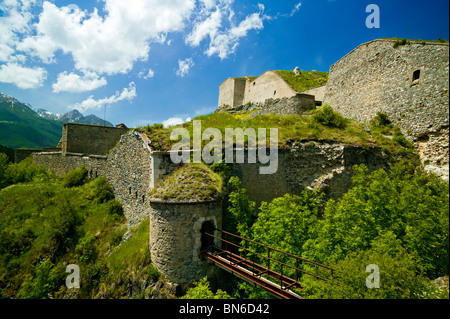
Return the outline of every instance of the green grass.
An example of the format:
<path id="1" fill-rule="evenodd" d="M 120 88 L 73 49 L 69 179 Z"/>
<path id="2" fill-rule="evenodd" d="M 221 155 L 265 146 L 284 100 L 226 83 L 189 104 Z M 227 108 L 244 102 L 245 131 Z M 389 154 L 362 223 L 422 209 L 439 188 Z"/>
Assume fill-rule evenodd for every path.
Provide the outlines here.
<path id="1" fill-rule="evenodd" d="M 139 224 L 132 232 L 132 237 L 114 250 L 106 259 L 108 266 L 115 272 L 119 272 L 128 269 L 129 265 L 145 265 L 150 263 L 149 240 L 149 220 L 147 219 Z"/>
<path id="2" fill-rule="evenodd" d="M 280 70 L 275 71 L 296 91 L 299 92 L 321 86 L 326 84 L 328 79 L 328 72 L 310 71 L 301 71 L 301 74 L 297 75 L 292 71 Z"/>
<path id="3" fill-rule="evenodd" d="M 176 171 L 158 187 L 149 192 L 151 199 L 155 200 L 193 202 L 209 201 L 218 199 L 222 192 L 223 182 L 222 177 L 206 165 L 202 163 L 191 163 L 183 166 Z"/>
<path id="4" fill-rule="evenodd" d="M 244 113 L 235 114 L 223 113 L 215 113 L 208 115 L 197 116 L 194 120 L 201 120 L 202 132 L 207 128 L 217 128 L 221 133 L 224 140 L 225 138 L 225 129 L 229 128 L 233 129 L 240 128 L 244 130 L 248 128 L 254 128 L 257 136 L 258 128 L 266 128 L 269 136 L 269 128 L 278 128 L 278 147 L 283 148 L 289 147 L 291 141 L 315 140 L 340 142 L 350 144 L 371 144 L 375 142 L 362 126 L 351 120 L 347 120 L 345 129 L 326 126 L 316 122 L 312 117 L 315 113 L 320 111 L 321 107 L 317 110 L 308 113 L 312 116 L 292 115 L 259 115 L 251 117 Z M 176 127 L 182 127 L 187 129 L 191 137 L 193 136 L 193 121 L 178 126 L 166 128 L 158 127 L 143 127 L 138 129 L 149 135 L 151 141 L 151 146 L 156 150 L 164 151 L 169 150 L 178 140 L 172 141 L 170 138 L 171 131 Z M 269 146 L 269 141 L 267 137 L 265 145 Z M 209 141 L 203 141 L 201 145 L 205 145 Z"/>

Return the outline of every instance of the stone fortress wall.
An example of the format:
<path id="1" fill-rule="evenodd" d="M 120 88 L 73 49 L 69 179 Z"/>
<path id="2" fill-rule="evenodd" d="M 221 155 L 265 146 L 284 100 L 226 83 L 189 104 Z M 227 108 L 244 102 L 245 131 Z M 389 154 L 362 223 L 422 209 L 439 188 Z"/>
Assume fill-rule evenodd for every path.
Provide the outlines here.
<path id="1" fill-rule="evenodd" d="M 405 136 L 416 144 L 426 169 L 434 172 L 448 180 L 449 150 L 449 43 L 412 41 L 408 44 L 394 48 L 395 40 L 383 39 L 378 39 L 359 46 L 331 66 L 324 101 L 345 116 L 366 124 L 380 111 L 386 113 L 391 121 L 400 128 Z"/>

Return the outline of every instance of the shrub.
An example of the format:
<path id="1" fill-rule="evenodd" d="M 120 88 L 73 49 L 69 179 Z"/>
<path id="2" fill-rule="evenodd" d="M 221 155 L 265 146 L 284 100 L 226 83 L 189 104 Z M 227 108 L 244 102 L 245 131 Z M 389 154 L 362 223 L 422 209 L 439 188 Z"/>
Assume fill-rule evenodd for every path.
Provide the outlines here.
<path id="1" fill-rule="evenodd" d="M 104 203 L 114 199 L 114 195 L 112 187 L 110 185 L 107 181 L 105 177 L 101 176 L 89 184 L 87 186 L 89 190 L 88 193 L 87 198 L 92 200 L 96 203 Z"/>
<path id="2" fill-rule="evenodd" d="M 122 217 L 123 215 L 124 217 L 122 204 L 118 201 L 114 199 L 115 200 L 111 200 L 106 203 L 105 206 L 107 209 L 107 211 L 108 215 L 118 217 Z"/>
<path id="3" fill-rule="evenodd" d="M 314 113 L 312 117 L 314 122 L 321 124 L 321 125 L 334 128 L 345 129 L 345 128 L 347 124 L 347 120 L 340 114 L 334 111 L 330 105 L 324 104 L 318 111 Z"/>
<path id="4" fill-rule="evenodd" d="M 62 177 L 62 185 L 65 187 L 70 188 L 80 186 L 88 182 L 88 172 L 84 166 L 80 167 L 81 168 L 71 170 Z"/>
<path id="5" fill-rule="evenodd" d="M 376 116 L 371 120 L 371 125 L 380 126 L 387 126 L 391 124 L 391 122 L 388 117 L 386 113 L 382 112 L 378 112 Z"/>
<path id="6" fill-rule="evenodd" d="M 407 299 L 416 298 L 426 287 L 425 283 L 428 280 L 420 274 L 420 267 L 416 259 L 398 244 L 391 243 L 388 250 L 379 247 L 375 247 L 366 251 L 356 251 L 351 253 L 343 259 L 332 264 L 336 270 L 333 277 L 328 277 L 329 281 L 322 281 L 308 276 L 304 276 L 305 290 L 308 298 L 333 299 Z M 366 285 L 366 280 L 370 273 L 366 273 L 366 267 L 372 264 L 378 265 L 380 271 L 379 276 L 379 288 L 368 288 Z"/>
<path id="7" fill-rule="evenodd" d="M 210 284 L 207 279 L 206 277 L 194 283 L 194 287 L 190 288 L 187 292 L 185 296 L 184 296 L 179 299 L 232 299 L 226 292 L 219 289 L 214 293 L 211 289 Z"/>
<path id="8" fill-rule="evenodd" d="M 96 241 L 94 237 L 90 235 L 87 235 L 81 239 L 75 248 L 75 253 L 76 253 L 75 257 L 81 262 L 84 263 L 88 263 L 94 260 L 96 256 L 97 252 L 96 253 L 95 241 Z"/>

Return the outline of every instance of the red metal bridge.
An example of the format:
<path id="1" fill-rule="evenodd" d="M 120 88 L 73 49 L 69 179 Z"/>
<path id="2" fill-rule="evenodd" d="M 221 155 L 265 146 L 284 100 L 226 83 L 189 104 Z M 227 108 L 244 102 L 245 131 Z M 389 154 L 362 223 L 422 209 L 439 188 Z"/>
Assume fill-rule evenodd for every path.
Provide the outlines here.
<path id="1" fill-rule="evenodd" d="M 260 287 L 281 298 L 288 299 L 301 299 L 301 296 L 294 292 L 292 288 L 303 290 L 302 284 L 299 281 L 299 275 L 306 274 L 314 277 L 320 280 L 328 280 L 325 278 L 299 268 L 301 264 L 309 264 L 330 271 L 332 276 L 335 269 L 270 247 L 236 235 L 226 231 L 215 229 L 216 234 L 220 233 L 223 236 L 216 236 L 211 230 L 202 232 L 202 255 L 209 260 L 213 262 L 218 266 L 236 276 L 260 286 Z M 284 255 L 283 262 L 273 258 L 271 254 L 279 257 Z M 255 250 L 264 251 L 264 253 L 256 252 Z M 234 242 L 238 240 L 239 244 Z"/>

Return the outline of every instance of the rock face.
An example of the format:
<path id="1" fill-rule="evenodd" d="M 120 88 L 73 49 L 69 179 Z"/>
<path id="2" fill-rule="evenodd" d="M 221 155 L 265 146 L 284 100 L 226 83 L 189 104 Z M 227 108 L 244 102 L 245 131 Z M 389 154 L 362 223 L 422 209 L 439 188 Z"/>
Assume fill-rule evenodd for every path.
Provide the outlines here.
<path id="1" fill-rule="evenodd" d="M 448 139 L 449 115 L 449 48 L 448 43 L 418 42 L 411 41 L 410 44 L 394 48 L 395 40 L 387 40 L 381 39 L 362 44 L 331 66 L 324 101 L 346 117 L 352 118 L 362 123 L 367 123 L 379 112 L 384 112 L 392 122 L 400 128 L 405 136 L 417 146 L 426 169 L 432 171 L 448 180 L 449 151 Z"/>

